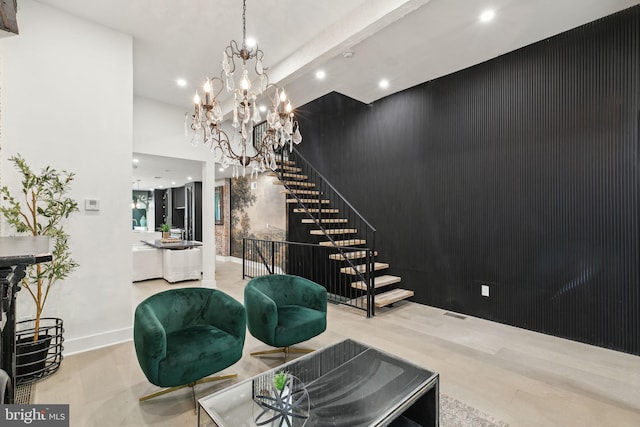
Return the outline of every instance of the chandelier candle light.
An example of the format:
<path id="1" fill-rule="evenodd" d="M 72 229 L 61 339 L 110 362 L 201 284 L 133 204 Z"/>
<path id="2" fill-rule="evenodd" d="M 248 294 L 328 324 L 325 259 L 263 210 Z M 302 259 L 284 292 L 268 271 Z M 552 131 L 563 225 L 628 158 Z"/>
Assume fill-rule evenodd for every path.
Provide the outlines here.
<path id="1" fill-rule="evenodd" d="M 284 89 L 269 83 L 269 79 L 262 61 L 264 54 L 255 44 L 255 49 L 248 45 L 246 35 L 246 0 L 243 0 L 243 36 L 241 46 L 233 39 L 223 52 L 221 77 L 208 78 L 203 86 L 204 100 L 197 91 L 193 99 L 195 105 L 190 127 L 193 132 L 192 144 L 197 145 L 200 140 L 213 152 L 215 161 L 221 163 L 224 168 L 234 166 L 234 177 L 238 175 L 238 168 L 242 166 L 244 175 L 247 165 L 252 167 L 252 173 L 263 172 L 268 168 L 276 169 L 276 155 L 288 145 L 291 152 L 293 144 L 299 144 L 302 140 L 298 123 L 295 119 L 292 106 L 285 93 Z M 232 118 L 231 126 L 235 129 L 232 140 L 221 127 L 223 120 L 223 113 L 219 96 L 226 87 L 228 93 L 233 93 Z M 253 127 L 262 122 L 257 99 L 264 95 L 270 102 L 271 106 L 266 115 L 267 129 L 261 141 L 253 141 Z M 241 69 L 237 69 L 235 59 L 242 59 Z M 189 115 L 188 112 L 185 116 L 185 132 Z M 240 76 L 240 81 L 236 83 L 236 71 Z"/>

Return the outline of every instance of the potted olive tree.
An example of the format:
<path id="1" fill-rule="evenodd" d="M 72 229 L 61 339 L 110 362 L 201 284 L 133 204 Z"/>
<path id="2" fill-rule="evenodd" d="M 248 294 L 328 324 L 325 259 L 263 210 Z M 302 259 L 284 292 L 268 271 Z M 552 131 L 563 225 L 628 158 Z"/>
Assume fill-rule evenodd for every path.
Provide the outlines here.
<path id="1" fill-rule="evenodd" d="M 65 171 L 58 171 L 48 166 L 44 168 L 37 175 L 19 154 L 9 159 L 21 175 L 21 188 L 19 196 L 14 197 L 7 186 L 0 187 L 1 200 L 0 211 L 8 224 L 19 234 L 26 234 L 36 236 L 49 236 L 53 261 L 29 266 L 20 284 L 30 295 L 35 305 L 35 316 L 33 320 L 22 322 L 34 326 L 26 329 L 26 335 L 18 330 L 17 351 L 17 382 L 29 382 L 56 371 L 61 359 L 62 343 L 62 320 L 41 317 L 53 284 L 66 278 L 78 265 L 71 257 L 67 235 L 62 224 L 72 213 L 78 211 L 77 202 L 67 195 L 75 174 Z M 45 369 L 45 363 L 50 363 L 52 351 L 58 364 L 52 369 Z"/>

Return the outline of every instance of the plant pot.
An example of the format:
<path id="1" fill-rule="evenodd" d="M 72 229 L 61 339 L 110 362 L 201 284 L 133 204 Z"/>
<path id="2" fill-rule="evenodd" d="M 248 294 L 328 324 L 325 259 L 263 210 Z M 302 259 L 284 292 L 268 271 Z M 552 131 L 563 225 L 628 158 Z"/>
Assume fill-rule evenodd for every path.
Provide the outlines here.
<path id="1" fill-rule="evenodd" d="M 37 341 L 33 341 L 33 336 L 27 336 L 19 339 L 16 343 L 16 378 L 24 378 L 34 376 L 44 371 L 46 360 L 52 337 L 48 335 L 40 335 Z"/>
<path id="2" fill-rule="evenodd" d="M 171 233 L 167 231 L 163 231 L 162 234 L 162 238 L 164 239 L 168 239 L 170 234 Z"/>
<path id="3" fill-rule="evenodd" d="M 57 371 L 62 360 L 63 342 L 63 334 L 62 319 L 54 318 L 41 318 L 38 330 L 38 340 L 34 342 L 33 338 L 35 333 L 34 320 L 17 322 L 16 343 L 16 384 L 24 384 L 34 382 L 44 378 Z"/>

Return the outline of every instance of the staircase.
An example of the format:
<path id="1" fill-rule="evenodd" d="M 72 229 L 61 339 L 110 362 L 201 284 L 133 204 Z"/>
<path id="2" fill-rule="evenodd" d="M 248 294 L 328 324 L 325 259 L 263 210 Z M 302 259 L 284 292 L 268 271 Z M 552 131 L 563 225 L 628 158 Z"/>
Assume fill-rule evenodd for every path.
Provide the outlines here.
<path id="1" fill-rule="evenodd" d="M 339 264 L 339 273 L 350 278 L 350 288 L 362 291 L 362 295 L 356 298 L 360 301 L 350 301 L 351 305 L 363 306 L 373 315 L 374 307 L 367 307 L 367 291 L 369 287 L 372 291 L 372 306 L 379 307 L 389 306 L 396 302 L 412 297 L 414 291 L 398 288 L 401 277 L 385 274 L 390 264 L 375 260 L 379 253 L 375 249 L 375 230 L 304 158 L 295 148 L 287 160 L 283 158 L 277 163 L 277 169 L 268 174 L 277 178 L 273 184 L 283 186 L 282 193 L 287 194 L 286 203 L 295 205 L 293 212 L 302 216 L 301 223 L 311 227 L 309 232 L 310 238 L 320 238 L 319 245 L 337 248 L 339 252 L 329 255 L 329 259 Z M 362 248 L 357 250 L 351 248 Z"/>

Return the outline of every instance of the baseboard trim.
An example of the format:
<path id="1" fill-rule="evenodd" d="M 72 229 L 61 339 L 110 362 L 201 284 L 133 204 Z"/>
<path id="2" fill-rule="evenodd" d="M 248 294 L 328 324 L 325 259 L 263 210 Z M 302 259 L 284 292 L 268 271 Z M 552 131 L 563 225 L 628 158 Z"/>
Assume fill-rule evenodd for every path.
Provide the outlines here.
<path id="1" fill-rule="evenodd" d="M 71 355 L 101 348 L 133 340 L 133 326 L 121 329 L 74 339 L 65 339 L 63 355 L 66 357 Z"/>

